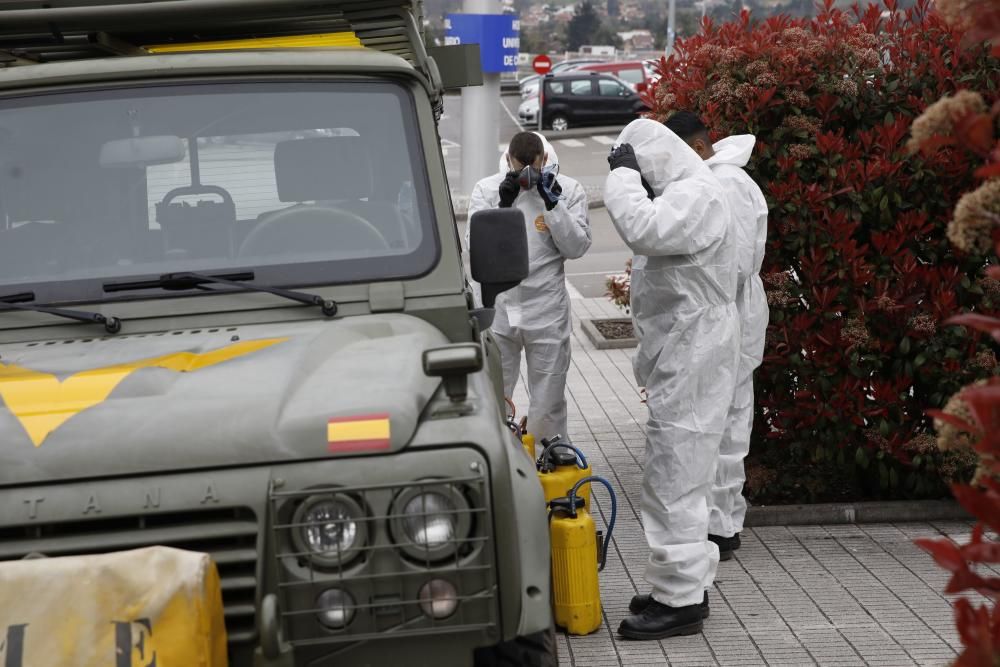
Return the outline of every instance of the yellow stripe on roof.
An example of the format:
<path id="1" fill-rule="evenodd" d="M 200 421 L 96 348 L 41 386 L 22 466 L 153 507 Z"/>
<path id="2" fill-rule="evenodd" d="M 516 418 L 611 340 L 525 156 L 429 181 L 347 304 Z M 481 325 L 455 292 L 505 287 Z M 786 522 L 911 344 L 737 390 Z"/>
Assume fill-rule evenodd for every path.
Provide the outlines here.
<path id="1" fill-rule="evenodd" d="M 197 42 L 154 45 L 143 47 L 151 53 L 161 53 L 203 51 L 216 51 L 246 49 L 272 49 L 295 48 L 338 47 L 362 47 L 362 43 L 354 32 L 339 32 L 304 35 Z"/>

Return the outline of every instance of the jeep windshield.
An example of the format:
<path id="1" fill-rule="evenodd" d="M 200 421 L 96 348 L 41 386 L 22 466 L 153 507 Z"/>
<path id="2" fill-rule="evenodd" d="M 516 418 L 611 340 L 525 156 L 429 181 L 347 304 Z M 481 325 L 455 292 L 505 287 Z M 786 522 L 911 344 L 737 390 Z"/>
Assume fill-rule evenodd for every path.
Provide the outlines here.
<path id="1" fill-rule="evenodd" d="M 217 273 L 250 270 L 262 284 L 317 285 L 409 277 L 428 272 L 437 260 L 438 248 L 413 101 L 406 89 L 393 83 L 314 81 L 290 83 L 228 83 L 161 85 L 0 98 L 0 291 L 8 293 L 31 289 L 39 302 L 105 300 L 103 284 L 184 271 Z M 149 295 L 168 293 L 152 287 Z"/>

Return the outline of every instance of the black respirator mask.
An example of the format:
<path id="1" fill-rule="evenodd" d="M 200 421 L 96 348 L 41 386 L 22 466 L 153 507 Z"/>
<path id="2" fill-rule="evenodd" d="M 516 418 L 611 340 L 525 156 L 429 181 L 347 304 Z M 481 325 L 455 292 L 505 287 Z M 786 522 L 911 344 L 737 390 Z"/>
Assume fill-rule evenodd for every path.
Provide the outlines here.
<path id="1" fill-rule="evenodd" d="M 532 165 L 528 165 L 521 170 L 518 176 L 518 182 L 522 191 L 529 191 L 534 189 L 538 186 L 539 182 L 545 182 L 547 187 L 551 187 L 551 183 L 559 172 L 558 165 L 548 165 L 539 170 Z"/>
<path id="2" fill-rule="evenodd" d="M 518 182 L 522 191 L 530 191 L 536 188 L 541 178 L 541 172 L 531 165 L 528 165 L 521 170 L 518 177 Z"/>

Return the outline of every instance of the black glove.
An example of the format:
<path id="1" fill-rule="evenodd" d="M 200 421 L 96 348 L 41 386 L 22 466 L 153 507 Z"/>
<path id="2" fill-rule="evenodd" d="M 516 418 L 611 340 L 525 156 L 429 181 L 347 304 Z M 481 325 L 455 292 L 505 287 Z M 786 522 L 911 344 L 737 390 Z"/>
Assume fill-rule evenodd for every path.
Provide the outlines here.
<path id="1" fill-rule="evenodd" d="M 647 195 L 650 200 L 655 200 L 655 194 L 653 190 L 649 184 L 644 177 L 641 177 L 641 184 L 645 191 L 646 191 Z"/>
<path id="2" fill-rule="evenodd" d="M 510 208 L 520 193 L 520 186 L 518 182 L 519 174 L 514 171 L 509 171 L 499 187 L 499 193 L 500 197 L 499 208 Z"/>
<path id="3" fill-rule="evenodd" d="M 631 145 L 627 143 L 623 143 L 612 150 L 608 157 L 609 166 L 612 171 L 617 168 L 622 167 L 633 169 L 638 172 L 640 170 L 635 153 Z"/>
<path id="4" fill-rule="evenodd" d="M 557 180 L 552 176 L 550 185 L 546 188 L 546 177 L 540 178 L 536 188 L 544 204 L 547 211 L 553 210 L 561 198 L 562 189 Z"/>

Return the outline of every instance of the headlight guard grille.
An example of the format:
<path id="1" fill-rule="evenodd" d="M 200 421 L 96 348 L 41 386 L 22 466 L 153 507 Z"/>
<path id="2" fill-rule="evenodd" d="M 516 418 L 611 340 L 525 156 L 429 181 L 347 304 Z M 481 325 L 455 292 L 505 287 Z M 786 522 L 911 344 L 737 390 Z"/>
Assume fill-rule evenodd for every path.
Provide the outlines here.
<path id="1" fill-rule="evenodd" d="M 496 629 L 498 608 L 488 477 L 482 467 L 468 475 L 426 478 L 402 483 L 358 486 L 323 486 L 291 491 L 272 488 L 270 494 L 281 616 L 289 644 L 300 647 L 361 641 L 369 639 Z M 320 562 L 302 548 L 302 540 L 292 536 L 303 528 L 300 507 L 326 497 L 349 497 L 365 512 L 356 533 L 365 543 L 352 545 L 350 558 L 330 558 Z M 421 608 L 420 591 L 431 579 L 444 579 L 457 589 L 455 612 L 443 619 L 430 618 Z M 349 595 L 325 597 L 353 601 L 350 609 L 339 609 L 352 619 L 344 627 L 335 629 L 318 621 L 324 610 L 318 602 L 324 590 L 340 589 Z M 419 525 L 423 518 L 429 546 L 406 538 L 401 522 Z M 447 504 L 412 501 L 425 493 L 449 499 Z M 453 527 L 442 531 L 441 525 Z"/>

